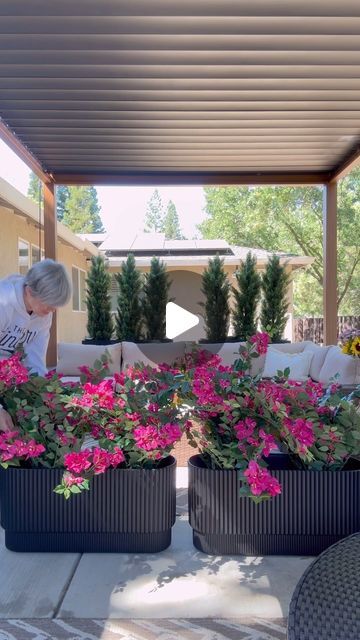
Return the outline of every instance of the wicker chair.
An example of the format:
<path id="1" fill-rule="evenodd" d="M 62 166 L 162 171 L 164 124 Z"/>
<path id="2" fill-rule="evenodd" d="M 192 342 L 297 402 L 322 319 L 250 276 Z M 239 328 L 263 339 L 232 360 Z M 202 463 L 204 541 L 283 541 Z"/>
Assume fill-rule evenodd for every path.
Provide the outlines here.
<path id="1" fill-rule="evenodd" d="M 327 549 L 313 562 L 305 572 L 298 584 L 291 599 L 288 624 L 288 640 L 360 640 L 360 532 L 338 542 Z"/>

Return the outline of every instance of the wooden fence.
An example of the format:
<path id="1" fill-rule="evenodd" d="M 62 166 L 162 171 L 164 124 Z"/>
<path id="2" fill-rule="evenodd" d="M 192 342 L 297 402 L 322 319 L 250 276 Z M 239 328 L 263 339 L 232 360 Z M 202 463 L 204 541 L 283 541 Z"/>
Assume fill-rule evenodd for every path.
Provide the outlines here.
<path id="1" fill-rule="evenodd" d="M 295 341 L 311 340 L 319 344 L 323 344 L 323 317 L 307 317 L 305 318 L 300 318 L 294 319 L 294 331 Z M 338 335 L 340 335 L 344 330 L 352 328 L 360 328 L 360 316 L 338 316 Z"/>

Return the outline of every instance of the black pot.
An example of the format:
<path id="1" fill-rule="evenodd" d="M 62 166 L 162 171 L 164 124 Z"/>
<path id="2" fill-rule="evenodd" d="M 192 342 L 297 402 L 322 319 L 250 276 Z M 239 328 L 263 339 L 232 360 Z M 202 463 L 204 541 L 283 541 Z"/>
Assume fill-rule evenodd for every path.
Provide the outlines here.
<path id="1" fill-rule="evenodd" d="M 282 555 L 316 555 L 338 540 L 360 530 L 360 461 L 353 462 L 354 470 L 328 471 L 316 471 L 279 468 L 271 472 L 282 484 L 282 494 L 257 505 L 249 498 L 239 496 L 240 479 L 237 470 L 213 470 L 206 468 L 199 455 L 195 455 L 188 461 L 189 475 L 189 522 L 193 529 L 193 542 L 196 548 L 209 554 Z M 283 458 L 284 466 L 292 465 Z M 281 467 L 279 457 L 277 464 Z"/>
<path id="2" fill-rule="evenodd" d="M 34 469 L 10 468 L 0 471 L 1 523 L 5 531 L 5 544 L 8 549 L 15 551 L 70 552 L 120 552 L 149 553 L 161 551 L 169 546 L 171 539 L 171 528 L 175 522 L 176 510 L 176 459 L 169 455 L 160 469 L 113 469 L 92 478 L 90 489 L 65 500 L 63 496 L 53 492 L 54 487 L 61 481 L 62 469 Z"/>

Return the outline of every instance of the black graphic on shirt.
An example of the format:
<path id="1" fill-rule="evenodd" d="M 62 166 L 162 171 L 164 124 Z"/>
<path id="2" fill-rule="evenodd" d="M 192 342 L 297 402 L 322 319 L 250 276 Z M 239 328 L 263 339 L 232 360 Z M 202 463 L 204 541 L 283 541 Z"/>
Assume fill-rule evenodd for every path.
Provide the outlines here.
<path id="1" fill-rule="evenodd" d="M 16 326 L 7 329 L 0 333 L 0 350 L 8 353 L 12 353 L 20 344 L 24 345 L 27 344 L 34 339 L 38 332 L 33 330 L 31 330 L 14 325 Z"/>

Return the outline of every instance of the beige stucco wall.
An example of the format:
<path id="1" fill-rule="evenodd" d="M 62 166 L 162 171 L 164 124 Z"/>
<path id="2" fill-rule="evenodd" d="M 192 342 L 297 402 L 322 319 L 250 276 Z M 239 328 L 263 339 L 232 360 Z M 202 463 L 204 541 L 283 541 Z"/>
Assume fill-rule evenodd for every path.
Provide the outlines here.
<path id="1" fill-rule="evenodd" d="M 72 299 L 69 303 L 58 311 L 58 341 L 74 343 L 79 342 L 86 337 L 87 311 L 73 311 L 72 306 Z M 87 272 L 89 267 L 84 253 L 76 249 L 62 243 L 58 243 L 58 254 L 57 259 L 65 265 L 71 278 L 72 267 L 74 266 Z"/>
<path id="2" fill-rule="evenodd" d="M 31 220 L 20 215 L 15 214 L 13 210 L 0 206 L 0 279 L 18 271 L 18 239 L 20 238 L 39 247 L 39 231 Z M 72 300 L 57 312 L 58 320 L 58 341 L 75 343 L 80 341 L 85 337 L 87 316 L 86 312 L 72 310 Z M 65 265 L 71 278 L 72 265 L 88 272 L 88 264 L 85 253 L 60 241 L 58 241 L 58 260 Z M 43 236 L 41 232 L 41 246 L 44 246 Z"/>

